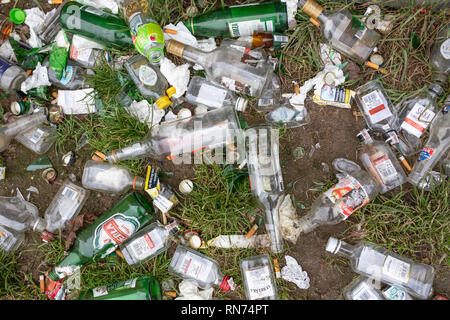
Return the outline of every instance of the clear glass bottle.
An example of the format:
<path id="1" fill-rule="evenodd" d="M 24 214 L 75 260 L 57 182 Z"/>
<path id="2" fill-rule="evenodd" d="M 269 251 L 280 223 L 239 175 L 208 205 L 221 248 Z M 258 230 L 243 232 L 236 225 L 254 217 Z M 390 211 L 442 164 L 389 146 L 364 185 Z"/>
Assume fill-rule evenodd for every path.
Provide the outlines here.
<path id="1" fill-rule="evenodd" d="M 23 69 L 16 65 L 10 62 L 2 57 L 0 57 L 0 89 L 6 92 L 11 93 L 15 90 L 20 90 L 22 82 L 27 78 L 27 74 Z"/>
<path id="2" fill-rule="evenodd" d="M 376 46 L 381 36 L 374 29 L 369 29 L 361 22 L 357 18 L 353 17 L 349 10 L 345 9 L 336 13 L 326 14 L 321 6 L 313 0 L 299 0 L 298 7 L 313 19 L 320 24 L 323 36 L 331 43 L 334 49 L 358 63 L 363 64 L 368 58 Z"/>
<path id="3" fill-rule="evenodd" d="M 170 241 L 172 238 L 180 229 L 176 222 L 166 225 L 161 224 L 158 220 L 145 227 L 139 231 L 120 245 L 119 248 L 125 259 L 129 265 L 135 265 L 147 262 L 149 260 L 166 251 L 170 246 Z"/>
<path id="4" fill-rule="evenodd" d="M 17 250 L 23 241 L 25 236 L 24 233 L 15 231 L 15 230 L 9 228 L 2 225 L 0 225 L 0 249 L 4 250 L 6 252 L 11 252 Z"/>
<path id="5" fill-rule="evenodd" d="M 280 200 L 284 191 L 284 186 L 279 157 L 279 130 L 268 126 L 256 126 L 245 130 L 247 157 L 247 163 L 252 193 L 258 200 L 265 210 L 265 219 L 266 229 L 270 238 L 272 252 L 279 253 L 283 251 L 283 244 L 281 230 L 278 213 L 278 208 Z"/>
<path id="6" fill-rule="evenodd" d="M 322 225 L 333 225 L 345 220 L 355 211 L 362 207 L 371 201 L 377 196 L 381 189 L 380 185 L 370 174 L 363 170 L 355 163 L 346 159 L 338 158 L 333 161 L 333 167 L 341 173 L 337 175 L 339 179 L 337 184 L 319 196 L 314 202 L 309 212 L 299 220 L 299 226 L 303 233 L 307 233 Z"/>
<path id="7" fill-rule="evenodd" d="M 222 40 L 221 45 L 228 43 L 252 49 L 259 48 L 266 48 L 274 50 L 283 48 L 288 42 L 288 37 L 280 33 L 275 33 L 260 31 L 254 31 L 252 35 L 241 36 L 232 42 L 227 39 Z"/>
<path id="8" fill-rule="evenodd" d="M 445 153 L 447 154 L 443 156 L 440 161 L 440 166 L 441 164 L 444 174 L 446 174 L 448 176 L 450 176 L 450 149 Z"/>
<path id="9" fill-rule="evenodd" d="M 443 83 L 447 81 L 450 70 L 450 23 L 447 23 L 442 29 L 439 33 L 436 39 L 430 55 L 430 63 L 435 74 L 434 79 Z"/>
<path id="10" fill-rule="evenodd" d="M 207 289 L 214 287 L 218 288 L 227 292 L 236 288 L 232 278 L 228 276 L 224 276 L 221 272 L 218 263 L 214 260 L 195 250 L 181 245 L 179 245 L 173 255 L 168 269 L 170 273 L 181 278 L 195 281 L 201 289 Z"/>
<path id="11" fill-rule="evenodd" d="M 385 300 L 380 290 L 376 288 L 372 284 L 372 279 L 362 276 L 358 276 L 343 289 L 343 295 L 346 300 Z"/>
<path id="12" fill-rule="evenodd" d="M 357 136 L 360 141 L 364 144 L 359 156 L 360 161 L 362 162 L 365 168 L 377 181 L 381 187 L 380 193 L 385 193 L 401 185 L 406 182 L 406 174 L 390 148 L 385 142 L 379 141 L 374 141 L 367 130 L 362 130 Z"/>
<path id="13" fill-rule="evenodd" d="M 111 164 L 106 162 L 99 162 L 92 160 L 88 160 L 85 164 L 82 179 L 82 184 L 84 188 L 97 191 L 103 192 L 120 193 L 128 191 L 132 188 L 134 190 L 144 190 L 145 179 L 138 176 L 134 176 L 130 173 L 129 169 L 123 166 Z"/>
<path id="14" fill-rule="evenodd" d="M 417 185 L 424 179 L 444 155 L 450 147 L 450 104 L 446 104 L 442 109 L 435 117 L 430 126 L 430 134 L 421 152 L 408 177 L 408 181 L 412 184 Z"/>
<path id="15" fill-rule="evenodd" d="M 55 236 L 65 229 L 67 223 L 72 219 L 78 215 L 87 199 L 89 194 L 87 190 L 74 184 L 68 180 L 65 180 L 52 200 L 44 214 L 46 225 L 44 232 L 42 232 L 41 237 L 45 242 L 51 242 Z"/>
<path id="16" fill-rule="evenodd" d="M 260 66 L 256 67 L 242 62 L 243 53 L 233 48 L 221 46 L 210 52 L 203 52 L 191 46 L 186 45 L 172 39 L 168 41 L 167 52 L 183 58 L 193 63 L 197 63 L 204 68 L 207 79 L 218 83 L 233 91 L 239 92 L 250 96 L 259 97 L 263 92 L 270 82 L 273 72 L 272 66 L 265 62 Z"/>
<path id="17" fill-rule="evenodd" d="M 242 98 L 237 96 L 231 91 L 226 88 L 199 76 L 194 76 L 191 80 L 185 96 L 187 102 L 194 105 L 202 105 L 211 110 L 220 108 L 229 105 L 234 105 L 236 111 L 245 112 L 248 103 L 248 99 Z"/>
<path id="18" fill-rule="evenodd" d="M 353 270 L 358 274 L 375 279 L 381 282 L 391 285 L 400 285 L 411 295 L 421 299 L 426 299 L 430 298 L 433 292 L 434 268 L 431 266 L 415 262 L 389 251 L 386 249 L 367 241 L 362 241 L 354 246 L 348 244 L 341 240 L 330 237 L 325 250 L 331 253 L 340 255 L 349 259 Z"/>
<path id="19" fill-rule="evenodd" d="M 236 139 L 238 144 L 243 141 L 243 138 L 238 118 L 233 106 L 227 106 L 222 108 L 188 118 L 178 120 L 164 123 L 154 127 L 145 138 L 140 141 L 121 149 L 115 150 L 106 155 L 105 159 L 112 163 L 124 160 L 146 157 L 151 157 L 157 159 L 162 159 L 166 158 L 170 160 L 179 155 L 186 153 L 194 152 L 210 147 L 214 147 L 231 143 Z"/>
<path id="20" fill-rule="evenodd" d="M 277 287 L 273 273 L 273 270 L 269 255 L 264 254 L 262 255 L 254 256 L 243 259 L 240 260 L 240 267 L 245 290 L 246 298 L 249 300 L 277 300 Z"/>
<path id="21" fill-rule="evenodd" d="M 0 152 L 4 151 L 9 145 L 12 139 L 17 135 L 23 132 L 25 132 L 39 126 L 41 124 L 47 120 L 45 114 L 41 112 L 38 112 L 31 115 L 23 116 L 13 121 L 6 124 L 0 125 Z"/>
<path id="22" fill-rule="evenodd" d="M 403 98 L 396 107 L 399 117 L 400 128 L 398 129 L 399 138 L 406 143 L 406 150 L 402 151 L 405 156 L 410 156 L 420 151 L 422 144 L 421 137 L 440 109 L 437 104 L 437 100 L 444 90 L 438 83 L 434 83 L 423 89 L 418 92 Z"/>
<path id="23" fill-rule="evenodd" d="M 160 109 L 162 109 L 170 105 L 172 103 L 169 99 L 174 93 L 175 88 L 171 87 L 168 91 L 168 83 L 165 77 L 160 71 L 159 67 L 151 65 L 146 58 L 141 55 L 136 55 L 125 62 L 125 68 L 141 94 L 146 98 L 153 99 Z M 166 95 L 166 90 L 168 95 Z"/>
<path id="24" fill-rule="evenodd" d="M 47 58 L 43 61 L 43 66 L 47 67 L 49 80 L 54 86 L 60 89 L 67 90 L 75 90 L 80 89 L 85 87 L 86 77 L 86 71 L 83 67 L 79 66 L 74 62 L 68 61 L 66 68 L 62 75 L 61 79 L 58 79 L 53 69 L 49 67 L 49 59 Z"/>
<path id="25" fill-rule="evenodd" d="M 278 126 L 283 126 L 287 128 L 292 128 L 302 126 L 307 124 L 310 122 L 310 118 L 305 107 L 293 107 L 287 98 L 282 98 L 279 103 L 277 107 L 274 107 L 271 111 L 266 113 L 264 117 L 268 123 L 271 123 Z"/>

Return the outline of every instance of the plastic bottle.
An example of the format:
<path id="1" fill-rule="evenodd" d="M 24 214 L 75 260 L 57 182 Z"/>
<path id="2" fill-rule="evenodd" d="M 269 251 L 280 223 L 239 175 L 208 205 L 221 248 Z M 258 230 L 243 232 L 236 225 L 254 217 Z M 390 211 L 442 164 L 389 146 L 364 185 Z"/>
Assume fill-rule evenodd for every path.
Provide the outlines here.
<path id="1" fill-rule="evenodd" d="M 442 94 L 443 88 L 436 82 L 418 92 L 403 98 L 396 107 L 399 117 L 400 128 L 398 129 L 399 137 L 406 145 L 406 150 L 401 150 L 405 156 L 410 156 L 420 151 L 422 144 L 421 137 L 440 109 L 437 104 L 437 99 Z"/>
<path id="2" fill-rule="evenodd" d="M 190 82 L 185 97 L 187 102 L 194 105 L 202 105 L 211 110 L 220 108 L 229 105 L 234 105 L 236 111 L 245 112 L 248 103 L 248 99 L 238 97 L 231 91 L 226 88 L 199 76 L 193 76 Z"/>
<path id="3" fill-rule="evenodd" d="M 229 37 L 250 36 L 255 31 L 278 32 L 282 32 L 289 27 L 288 22 L 294 18 L 287 9 L 286 3 L 278 1 L 255 3 L 225 7 L 220 9 L 213 10 L 189 19 L 183 22 L 184 24 L 194 36 L 217 37 L 225 38 Z"/>
<path id="4" fill-rule="evenodd" d="M 273 72 L 273 67 L 266 62 L 261 62 L 258 67 L 245 63 L 241 61 L 244 53 L 234 48 L 221 46 L 209 52 L 204 52 L 191 46 L 186 45 L 172 39 L 168 42 L 166 50 L 170 53 L 183 58 L 193 63 L 196 63 L 203 67 L 208 80 L 213 81 L 222 85 L 233 91 L 255 97 L 259 97 L 270 83 Z"/>
<path id="5" fill-rule="evenodd" d="M 444 155 L 450 147 L 450 117 L 449 113 L 450 109 L 450 98 L 447 103 L 436 116 L 430 126 L 430 133 L 422 151 L 421 151 L 417 160 L 413 167 L 412 171 L 408 177 L 408 181 L 412 184 L 417 185 L 424 179 Z"/>
<path id="6" fill-rule="evenodd" d="M 62 9 L 60 15 L 60 24 L 62 28 L 70 33 L 80 35 L 100 43 L 107 47 L 122 50 L 125 48 L 133 48 L 133 42 L 130 34 L 130 30 L 125 20 L 118 16 L 100 10 L 94 7 L 84 5 L 74 1 L 69 1 Z"/>
<path id="7" fill-rule="evenodd" d="M 278 140 L 279 134 L 278 130 L 268 126 L 256 126 L 245 130 L 247 153 L 247 163 L 252 193 L 258 200 L 265 210 L 265 219 L 266 229 L 271 241 L 271 251 L 275 253 L 279 253 L 283 251 L 283 244 L 279 220 L 278 207 L 284 190 L 284 186 L 279 157 L 279 151 Z"/>
<path id="8" fill-rule="evenodd" d="M 85 164 L 82 179 L 82 185 L 87 189 L 103 192 L 120 193 L 128 191 L 132 188 L 134 190 L 143 190 L 145 181 L 142 177 L 131 175 L 129 169 L 123 166 L 111 164 L 106 162 L 100 162 L 89 160 Z"/>
<path id="9" fill-rule="evenodd" d="M 367 241 L 360 241 L 357 245 L 353 246 L 330 236 L 325 250 L 331 253 L 340 255 L 349 259 L 353 270 L 357 273 L 364 276 L 369 277 L 390 285 L 400 285 L 411 295 L 421 299 L 426 299 L 430 298 L 433 292 L 434 268 L 431 266 L 415 262 L 387 250 Z"/>
<path id="10" fill-rule="evenodd" d="M 192 249 L 179 245 L 173 255 L 168 269 L 170 273 L 181 278 L 195 281 L 201 289 L 208 289 L 212 287 L 215 287 L 227 292 L 236 288 L 232 278 L 228 276 L 223 276 L 220 270 L 218 263 L 214 260 Z"/>
<path id="11" fill-rule="evenodd" d="M 168 89 L 168 83 L 165 77 L 160 71 L 159 67 L 151 65 L 146 58 L 141 55 L 136 55 L 125 62 L 125 68 L 141 94 L 146 98 L 153 99 L 159 108 L 163 109 L 171 105 L 172 102 L 168 99 L 177 92 L 174 86 Z"/>
<path id="12" fill-rule="evenodd" d="M 41 237 L 44 242 L 49 242 L 53 241 L 55 236 L 65 229 L 68 222 L 79 214 L 88 197 L 89 193 L 84 189 L 67 180 L 65 180 L 52 200 L 44 214 L 46 225 L 45 230 L 42 232 Z"/>
<path id="13" fill-rule="evenodd" d="M 299 220 L 300 229 L 305 233 L 307 233 L 322 225 L 333 225 L 345 220 L 354 212 L 374 199 L 381 189 L 381 187 L 375 179 L 370 174 L 363 170 L 355 163 L 346 159 L 338 158 L 333 161 L 333 167 L 341 173 L 337 175 L 339 180 L 337 184 L 318 197 L 314 202 L 309 212 Z"/>
<path id="14" fill-rule="evenodd" d="M 3 90 L 4 92 L 11 93 L 15 90 L 20 90 L 22 82 L 27 78 L 27 74 L 23 69 L 16 65 L 10 62 L 2 57 L 0 57 L 0 90 Z"/>
<path id="15" fill-rule="evenodd" d="M 76 90 L 85 87 L 86 73 L 86 69 L 79 66 L 74 62 L 68 61 L 66 67 L 61 78 L 62 79 L 58 79 L 53 69 L 49 67 L 49 59 L 47 58 L 43 61 L 43 66 L 47 67 L 49 80 L 53 85 L 60 89 L 67 90 Z"/>
<path id="16" fill-rule="evenodd" d="M 277 300 L 277 287 L 273 273 L 273 270 L 269 255 L 265 254 L 263 255 L 253 256 L 240 260 L 240 267 L 245 290 L 246 298 L 249 300 Z"/>
<path id="17" fill-rule="evenodd" d="M 125 197 L 107 212 L 102 215 L 85 229 L 79 233 L 68 255 L 66 256 L 48 272 L 48 276 L 51 280 L 56 281 L 63 279 L 72 274 L 79 269 L 85 264 L 105 257 L 116 250 L 120 244 L 136 232 L 153 218 L 154 209 L 143 196 L 134 192 L 129 194 Z"/>
<path id="18" fill-rule="evenodd" d="M 372 279 L 362 276 L 358 276 L 343 289 L 343 295 L 346 300 L 385 300 L 380 290 L 376 288 L 372 284 Z"/>
<path id="19" fill-rule="evenodd" d="M 313 0 L 299 0 L 298 7 L 312 18 L 312 22 L 319 24 L 323 35 L 331 44 L 339 52 L 358 63 L 363 64 L 368 58 L 376 46 L 380 38 L 380 34 L 372 29 L 368 29 L 364 24 L 351 15 L 349 10 L 345 9 L 335 13 L 326 14 L 321 6 Z"/>
<path id="20" fill-rule="evenodd" d="M 80 300 L 162 300 L 161 288 L 157 279 L 152 276 L 145 276 L 116 283 L 82 291 L 78 294 L 77 299 Z"/>
<path id="21" fill-rule="evenodd" d="M 365 168 L 377 181 L 381 185 L 381 189 L 380 193 L 385 193 L 401 185 L 406 182 L 406 174 L 390 148 L 386 143 L 379 141 L 374 141 L 367 130 L 362 130 L 357 136 L 358 138 L 364 145 L 359 155 L 359 159 L 363 164 Z"/>
<path id="22" fill-rule="evenodd" d="M 442 29 L 439 33 L 436 39 L 431 52 L 430 57 L 430 63 L 432 67 L 434 73 L 433 79 L 442 83 L 445 84 L 448 79 L 448 75 L 450 71 L 450 23 L 447 23 Z"/>
<path id="23" fill-rule="evenodd" d="M 164 252 L 170 247 L 170 241 L 172 238 L 180 229 L 176 222 L 166 225 L 161 224 L 158 220 L 142 229 L 119 246 L 119 249 L 127 262 L 130 265 L 142 264 Z"/>

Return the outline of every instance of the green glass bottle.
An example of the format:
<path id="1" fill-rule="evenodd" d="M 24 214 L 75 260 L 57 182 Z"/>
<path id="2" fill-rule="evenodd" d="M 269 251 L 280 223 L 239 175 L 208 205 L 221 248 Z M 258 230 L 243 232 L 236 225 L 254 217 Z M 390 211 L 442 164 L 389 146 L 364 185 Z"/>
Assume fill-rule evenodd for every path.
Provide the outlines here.
<path id="1" fill-rule="evenodd" d="M 94 7 L 84 5 L 70 0 L 61 10 L 60 21 L 61 27 L 65 30 L 71 33 L 80 35 L 102 44 L 108 47 L 117 49 L 130 48 L 134 47 L 129 27 L 126 21 L 120 17 L 100 10 Z"/>
<path id="2" fill-rule="evenodd" d="M 128 238 L 146 224 L 153 218 L 154 209 L 142 195 L 133 191 L 125 197 L 106 213 L 101 216 L 79 234 L 69 254 L 52 269 L 48 273 L 49 278 L 54 281 L 58 281 L 72 274 L 83 265 L 105 257 L 117 249 L 118 245 Z"/>
<path id="3" fill-rule="evenodd" d="M 278 32 L 282 32 L 289 28 L 288 23 L 289 20 L 287 7 L 285 2 L 274 1 L 276 2 L 269 2 L 249 4 L 226 7 L 222 9 L 214 10 L 197 16 L 184 21 L 185 26 L 191 31 L 194 36 L 217 37 L 225 38 L 229 37 L 250 36 L 255 31 Z"/>
<path id="4" fill-rule="evenodd" d="M 136 278 L 116 283 L 82 291 L 78 295 L 77 299 L 80 300 L 162 300 L 161 288 L 157 279 L 152 276 L 146 276 L 144 277 Z"/>

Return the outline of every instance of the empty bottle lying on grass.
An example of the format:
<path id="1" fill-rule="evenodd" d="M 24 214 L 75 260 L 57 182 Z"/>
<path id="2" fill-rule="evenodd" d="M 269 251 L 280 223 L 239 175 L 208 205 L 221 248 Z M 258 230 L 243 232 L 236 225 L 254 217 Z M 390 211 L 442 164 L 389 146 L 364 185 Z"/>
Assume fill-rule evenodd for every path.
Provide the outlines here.
<path id="1" fill-rule="evenodd" d="M 265 254 L 264 255 L 254 256 L 243 259 L 240 262 L 240 267 L 242 275 L 247 300 L 277 300 L 277 287 L 273 273 L 273 270 L 269 255 Z"/>
<path id="2" fill-rule="evenodd" d="M 360 275 L 344 288 L 343 293 L 346 300 L 413 300 L 403 287 L 398 285 L 386 286 L 382 291 L 381 288 L 382 284 L 378 282 L 374 279 L 368 278 Z"/>
<path id="3" fill-rule="evenodd" d="M 325 250 L 331 253 L 340 255 L 349 259 L 353 270 L 357 273 L 364 276 L 369 277 L 386 284 L 393 285 L 400 285 L 411 295 L 420 299 L 426 299 L 430 298 L 433 292 L 434 268 L 431 266 L 409 260 L 368 241 L 362 241 L 356 245 L 352 246 L 337 238 L 330 237 Z"/>

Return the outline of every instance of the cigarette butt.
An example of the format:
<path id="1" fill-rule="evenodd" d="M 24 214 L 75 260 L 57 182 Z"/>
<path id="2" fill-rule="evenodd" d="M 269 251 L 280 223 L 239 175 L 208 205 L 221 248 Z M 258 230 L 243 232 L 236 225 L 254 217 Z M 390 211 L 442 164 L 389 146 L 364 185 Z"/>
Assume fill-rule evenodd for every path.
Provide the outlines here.
<path id="1" fill-rule="evenodd" d="M 177 34 L 177 31 L 172 29 L 164 29 L 164 32 L 170 34 Z"/>
<path id="2" fill-rule="evenodd" d="M 252 227 L 246 235 L 246 239 L 248 239 L 257 231 L 258 227 L 258 225 L 256 224 L 252 226 Z"/>
<path id="3" fill-rule="evenodd" d="M 279 259 L 273 259 L 274 264 L 274 268 L 276 276 L 276 278 L 280 278 L 281 276 L 278 260 Z"/>
<path id="4" fill-rule="evenodd" d="M 92 156 L 92 160 L 99 162 L 103 162 L 104 160 L 95 154 Z"/>
<path id="5" fill-rule="evenodd" d="M 117 255 L 123 259 L 125 259 L 123 253 L 118 249 L 117 248 L 116 253 Z"/>
<path id="6" fill-rule="evenodd" d="M 162 216 L 163 224 L 166 225 L 167 225 L 167 218 L 164 212 L 162 212 Z"/>
<path id="7" fill-rule="evenodd" d="M 369 67 L 379 71 L 380 72 L 384 74 L 386 74 L 389 72 L 386 69 L 382 68 L 378 65 L 369 61 L 366 61 L 365 65 Z"/>
<path id="8" fill-rule="evenodd" d="M 400 156 L 399 159 L 400 161 L 407 170 L 409 173 L 412 169 L 411 166 L 409 164 L 406 159 L 402 156 Z"/>
<path id="9" fill-rule="evenodd" d="M 313 18 L 309 18 L 311 19 L 309 21 L 317 27 L 320 27 L 320 22 L 317 20 Z"/>
<path id="10" fill-rule="evenodd" d="M 170 291 L 164 291 L 163 293 L 164 295 L 169 297 L 176 298 L 177 296 L 176 292 Z"/>
<path id="11" fill-rule="evenodd" d="M 299 86 L 300 85 L 296 84 L 294 89 L 296 94 L 300 94 L 300 91 Z"/>
<path id="12" fill-rule="evenodd" d="M 384 74 L 388 74 L 388 70 L 387 70 L 383 68 L 379 67 L 378 71 Z"/>
<path id="13" fill-rule="evenodd" d="M 48 3 L 51 4 L 62 4 L 62 0 L 48 0 Z"/>
<path id="14" fill-rule="evenodd" d="M 52 95 L 55 99 L 58 98 L 58 93 L 59 92 L 55 91 L 51 93 L 53 94 Z"/>
<path id="15" fill-rule="evenodd" d="M 30 76 L 32 72 L 32 70 L 26 70 L 27 75 Z"/>
<path id="16" fill-rule="evenodd" d="M 40 291 L 41 293 L 45 293 L 45 286 L 44 275 L 40 275 L 39 279 L 40 283 Z"/>
<path id="17" fill-rule="evenodd" d="M 102 153 L 100 151 L 96 151 L 95 154 L 97 156 L 103 160 L 106 160 L 106 156 Z"/>

